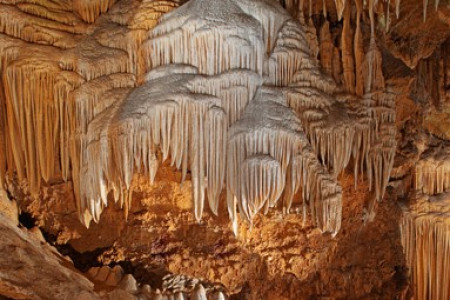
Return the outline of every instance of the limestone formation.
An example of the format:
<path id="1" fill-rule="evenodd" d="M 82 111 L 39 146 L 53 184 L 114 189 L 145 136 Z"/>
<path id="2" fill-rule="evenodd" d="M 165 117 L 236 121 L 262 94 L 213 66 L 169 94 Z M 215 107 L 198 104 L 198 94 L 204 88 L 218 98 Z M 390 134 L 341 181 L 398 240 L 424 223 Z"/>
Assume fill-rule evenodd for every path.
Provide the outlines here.
<path id="1" fill-rule="evenodd" d="M 217 215 L 221 191 L 227 186 L 227 204 L 231 221 L 236 225 L 238 215 L 251 223 L 253 216 L 265 206 L 264 213 L 283 197 L 283 211 L 289 213 L 293 196 L 300 187 L 303 191 L 303 217 L 307 218 L 307 206 L 313 220 L 323 231 L 338 233 L 341 221 L 341 197 L 336 178 L 352 158 L 356 169 L 369 175 L 379 201 L 385 188 L 393 155 L 368 155 L 378 141 L 378 130 L 395 119 L 379 119 L 370 103 L 359 100 L 352 101 L 352 107 L 345 101 L 335 101 L 335 84 L 320 71 L 310 49 L 306 30 L 277 5 L 271 2 L 235 1 L 208 2 L 195 0 L 174 11 L 163 16 L 159 24 L 144 35 L 134 29 L 141 20 L 140 12 L 128 19 L 118 20 L 114 10 L 94 28 L 85 40 L 71 48 L 65 44 L 66 50 L 39 47 L 35 50 L 42 55 L 55 51 L 60 62 L 35 54 L 30 58 L 21 58 L 20 47 L 11 47 L 16 54 L 5 67 L 5 98 L 8 120 L 7 138 L 10 142 L 7 167 L 9 173 L 16 171 L 19 179 L 26 178 L 32 193 L 37 195 L 42 182 L 48 183 L 60 173 L 64 180 L 73 180 L 81 221 L 88 227 L 91 219 L 98 222 L 102 211 L 108 204 L 107 196 L 111 192 L 126 212 L 132 204 L 133 174 L 146 173 L 152 183 L 160 160 L 170 159 L 172 164 L 183 172 L 183 182 L 189 169 L 191 174 L 195 215 L 199 222 L 207 199 L 211 210 Z M 84 21 L 91 22 L 108 6 L 86 6 L 81 14 Z M 116 37 L 106 39 L 104 32 L 121 23 L 128 24 L 128 29 L 113 30 Z M 123 35 L 128 44 L 141 42 L 140 53 L 124 44 Z M 354 79 L 346 80 L 347 91 L 354 92 Z M 353 68 L 347 71 L 345 66 L 354 64 L 351 59 L 344 66 L 344 74 L 354 74 Z M 281 87 L 267 92 L 267 86 L 272 84 Z M 37 131 L 35 135 L 26 134 L 33 128 Z M 349 27 L 348 7 L 345 27 Z M 230 14 L 221 14 L 225 8 Z"/>
<path id="2" fill-rule="evenodd" d="M 21 299 L 57 299 L 77 295 L 74 299 L 306 299 L 379 299 L 381 294 L 393 299 L 447 299 L 450 295 L 450 247 L 448 222 L 450 182 L 450 67 L 450 5 L 448 1 L 380 0 L 62 0 L 0 0 L 0 226 L 3 232 L 0 246 L 15 257 L 0 260 L 0 296 Z"/>

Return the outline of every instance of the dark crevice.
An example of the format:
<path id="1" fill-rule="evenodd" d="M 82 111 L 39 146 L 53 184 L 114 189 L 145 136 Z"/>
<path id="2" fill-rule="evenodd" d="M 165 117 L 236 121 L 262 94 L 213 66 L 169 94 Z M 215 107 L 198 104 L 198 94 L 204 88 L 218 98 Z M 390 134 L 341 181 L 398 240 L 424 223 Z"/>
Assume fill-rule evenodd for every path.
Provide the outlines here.
<path id="1" fill-rule="evenodd" d="M 110 249 L 106 247 L 104 248 L 98 248 L 92 251 L 84 252 L 83 253 L 76 251 L 70 244 L 58 245 L 56 242 L 56 236 L 52 234 L 42 231 L 44 237 L 47 242 L 55 247 L 63 256 L 67 256 L 71 258 L 75 267 L 82 272 L 86 272 L 92 267 L 102 266 L 101 262 L 99 258 L 106 251 Z"/>
<path id="2" fill-rule="evenodd" d="M 25 212 L 21 212 L 19 215 L 19 223 L 23 226 L 28 229 L 35 227 L 36 221 L 32 216 L 30 213 Z"/>
<path id="3" fill-rule="evenodd" d="M 73 262 L 75 267 L 82 272 L 86 272 L 92 267 L 96 267 L 103 266 L 99 258 L 108 248 L 99 248 L 92 251 L 81 253 L 72 248 L 73 247 L 67 244 L 65 245 L 55 246 L 62 255 L 66 255 L 70 257 Z"/>
<path id="4" fill-rule="evenodd" d="M 102 262 L 102 255 L 111 251 L 110 247 L 97 248 L 96 250 L 81 253 L 74 249 L 70 244 L 58 245 L 56 242 L 56 236 L 43 231 L 43 235 L 47 242 L 52 245 L 64 256 L 68 256 L 73 262 L 75 268 L 84 273 L 88 272 L 89 269 L 93 267 L 101 267 L 105 265 Z M 107 265 L 112 268 L 117 265 L 120 265 L 126 274 L 132 274 L 138 282 L 150 284 L 153 287 L 157 287 L 161 288 L 162 284 L 162 278 L 169 273 L 165 267 L 161 266 L 135 265 L 130 261 L 114 261 Z"/>

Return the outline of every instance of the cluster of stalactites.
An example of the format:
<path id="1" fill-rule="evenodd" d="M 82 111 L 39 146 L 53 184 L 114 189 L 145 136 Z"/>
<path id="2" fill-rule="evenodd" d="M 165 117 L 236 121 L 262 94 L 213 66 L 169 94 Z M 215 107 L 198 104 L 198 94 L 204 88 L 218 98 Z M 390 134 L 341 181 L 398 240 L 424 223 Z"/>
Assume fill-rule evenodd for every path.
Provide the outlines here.
<path id="1" fill-rule="evenodd" d="M 424 211 L 405 211 L 400 225 L 403 247 L 407 264 L 409 268 L 416 299 L 449 299 L 450 295 L 450 257 L 448 254 L 450 251 L 450 212 L 438 209 L 439 206 L 444 207 L 448 207 L 449 203 L 447 194 L 447 200 L 440 199 L 426 200 L 426 202 L 432 201 L 436 204 L 427 204 Z"/>
<path id="2" fill-rule="evenodd" d="M 198 68 L 199 73 L 209 75 L 219 74 L 234 69 L 246 69 L 253 70 L 262 75 L 263 70 L 263 60 L 267 52 L 264 42 L 263 32 L 260 27 L 265 25 L 245 14 L 239 6 L 233 0 L 224 0 L 223 3 L 202 0 L 200 1 L 192 1 L 174 11 L 163 16 L 160 24 L 153 29 L 149 40 L 143 43 L 144 55 L 147 59 L 148 69 L 164 65 L 175 64 L 185 64 L 194 66 Z M 240 15 L 242 24 L 229 17 L 233 12 Z M 225 16 L 221 11 L 226 4 L 228 12 Z M 196 11 L 201 9 L 204 13 L 203 15 Z M 210 7 L 205 10 L 205 6 Z"/>
<path id="3" fill-rule="evenodd" d="M 235 228 L 237 220 L 237 208 L 239 208 L 240 216 L 251 223 L 254 216 L 261 210 L 265 213 L 282 199 L 282 208 L 285 213 L 289 213 L 295 196 L 300 189 L 303 201 L 303 218 L 309 212 L 315 225 L 325 232 L 337 233 L 340 229 L 342 204 L 341 199 L 341 189 L 337 182 L 320 163 L 313 152 L 301 127 L 301 123 L 292 110 L 288 108 L 280 91 L 271 91 L 265 90 L 251 102 L 242 118 L 230 128 L 227 161 L 227 202 L 231 219 Z"/>
<path id="4" fill-rule="evenodd" d="M 218 213 L 219 200 L 226 182 L 228 210 L 236 229 L 238 208 L 241 218 L 251 223 L 255 213 L 279 205 L 289 214 L 297 194 L 301 194 L 303 217 L 311 215 L 313 223 L 325 232 L 337 233 L 341 223 L 342 193 L 336 177 L 354 158 L 356 175 L 366 169 L 370 179 L 373 173 L 377 194 L 382 194 L 389 173 L 392 157 L 380 151 L 385 142 L 380 136 L 386 122 L 393 122 L 390 114 L 383 111 L 381 100 L 370 97 L 371 103 L 335 99 L 336 85 L 330 77 L 323 75 L 317 64 L 317 41 L 313 33 L 267 2 L 229 0 L 208 2 L 213 7 L 205 6 L 204 0 L 193 0 L 176 12 L 167 14 L 145 42 L 141 34 L 123 41 L 88 38 L 76 47 L 58 55 L 58 64 L 47 57 L 37 64 L 11 63 L 6 70 L 6 95 L 9 137 L 8 166 L 15 166 L 20 178 L 27 178 L 33 191 L 38 191 L 41 178 L 47 181 L 58 168 L 55 157 L 59 157 L 63 179 L 72 179 L 82 221 L 88 226 L 91 220 L 98 221 L 110 194 L 128 210 L 133 192 L 133 175 L 142 172 L 153 182 L 160 161 L 170 158 L 173 166 L 181 170 L 183 181 L 190 170 L 196 219 L 200 221 L 207 199 L 212 213 Z M 141 44 L 142 53 L 134 54 L 128 45 Z M 247 15 L 257 4 L 261 9 L 253 18 Z M 223 14 L 219 8 L 226 4 L 233 14 Z M 137 68 L 143 84 L 135 89 Z M 282 88 L 264 88 L 264 83 Z M 134 67 L 135 62 L 143 62 L 139 68 Z"/>
<path id="5" fill-rule="evenodd" d="M 139 17 L 133 18 L 133 5 L 124 3 L 122 8 L 115 6 L 103 20 L 91 25 L 84 23 L 96 21 L 97 17 L 111 8 L 115 0 L 73 1 L 45 2 L 38 5 L 33 1 L 0 1 L 0 71 L 2 75 L 0 103 L 0 181 L 3 185 L 6 179 L 14 174 L 20 179 L 27 178 L 29 191 L 33 196 L 37 196 L 43 182 L 50 182 L 55 179 L 73 180 L 76 198 L 80 199 L 80 179 L 83 175 L 81 153 L 81 139 L 87 132 L 89 123 L 97 116 L 114 103 L 122 100 L 131 87 L 136 86 L 136 77 L 142 72 L 140 68 L 140 50 L 139 46 L 142 42 L 142 30 L 132 30 L 136 27 L 141 28 Z M 175 8 L 179 4 L 175 1 L 154 1 L 152 9 L 161 13 Z M 146 28 L 155 24 L 145 24 Z M 28 45 L 22 41 L 33 42 Z"/>
<path id="6" fill-rule="evenodd" d="M 63 71 L 57 63 L 50 60 L 28 59 L 19 59 L 11 62 L 5 68 L 3 80 L 5 90 L 6 110 L 6 132 L 9 146 L 7 150 L 8 168 L 15 170 L 20 181 L 26 177 L 32 194 L 38 193 L 42 179 L 47 182 L 56 177 L 59 172 L 64 180 L 71 178 L 71 165 L 76 168 L 72 160 L 78 160 L 79 152 L 74 135 L 86 132 L 88 123 L 98 114 L 109 106 L 109 102 L 114 101 L 120 93 L 108 94 L 112 89 L 134 86 L 134 76 L 130 74 L 114 74 L 97 78 L 88 82 L 84 81 L 82 77 L 74 72 Z M 96 69 L 91 66 L 92 71 Z"/>
<path id="7" fill-rule="evenodd" d="M 158 148 L 163 160 L 170 157 L 173 166 L 182 170 L 182 181 L 186 178 L 187 171 L 190 169 L 196 220 L 201 220 L 206 196 L 212 211 L 217 214 L 220 194 L 224 183 L 228 122 L 238 119 L 248 102 L 252 99 L 261 80 L 255 73 L 248 70 L 235 70 L 215 76 L 196 75 L 196 68 L 180 65 L 169 65 L 153 69 L 145 78 L 149 81 L 132 91 L 125 100 L 116 102 L 106 111 L 90 123 L 81 148 L 86 150 L 82 156 L 81 168 L 86 171 L 81 177 L 83 189 L 81 196 L 83 219 L 87 225 L 90 220 L 89 215 L 97 222 L 102 209 L 107 205 L 107 193 L 113 190 L 116 200 L 127 207 L 131 199 L 127 196 L 132 194 L 132 174 L 141 173 L 148 175 L 152 183 L 158 167 Z M 98 159 L 100 152 L 103 159 Z"/>
<path id="8" fill-rule="evenodd" d="M 296 111 L 301 119 L 308 137 L 315 152 L 330 171 L 336 176 L 347 167 L 350 161 L 353 161 L 355 181 L 356 186 L 358 176 L 366 174 L 368 179 L 370 188 L 374 191 L 374 200 L 381 200 L 388 182 L 393 163 L 395 152 L 395 116 L 394 103 L 395 95 L 382 91 L 365 95 L 363 100 L 350 96 L 337 95 L 337 101 L 327 93 L 325 87 L 332 90 L 332 86 L 323 85 L 324 79 L 321 85 L 310 82 L 305 82 L 303 77 L 293 76 L 299 80 L 292 84 L 290 89 L 287 93 L 287 104 Z M 373 212 L 374 201 L 369 210 Z"/>
<path id="9" fill-rule="evenodd" d="M 443 193 L 450 190 L 450 154 L 444 149 L 434 151 L 437 153 L 425 153 L 422 159 L 417 162 L 415 166 L 414 179 L 414 187 L 417 192 L 429 195 L 435 195 Z"/>
<path id="10" fill-rule="evenodd" d="M 78 13 L 81 18 L 86 22 L 90 23 L 94 23 L 97 18 L 103 13 L 112 7 L 116 0 L 73 0 L 73 10 Z"/>
<path id="11" fill-rule="evenodd" d="M 371 29 L 370 43 L 366 53 L 364 50 L 362 28 L 362 21 L 363 5 L 362 1 L 356 1 L 356 27 L 352 29 L 351 10 L 350 5 L 345 5 L 345 9 L 343 9 L 343 28 L 342 28 L 340 48 L 334 46 L 329 26 L 329 22 L 325 20 L 320 29 L 320 62 L 325 71 L 337 81 L 342 81 L 343 87 L 346 92 L 362 97 L 367 93 L 371 93 L 375 91 L 383 91 L 385 87 L 382 71 L 381 54 L 376 43 L 375 32 L 375 15 L 373 9 L 369 10 Z"/>
<path id="12" fill-rule="evenodd" d="M 4 73 L 5 95 L 9 102 L 9 111 L 6 116 L 10 148 L 13 152 L 11 164 L 13 163 L 19 179 L 27 178 L 30 184 L 31 191 L 35 191 L 39 189 L 41 178 L 47 181 L 53 177 L 55 169 L 55 145 L 60 138 L 54 124 L 60 125 L 60 120 L 56 118 L 53 103 L 48 100 L 59 96 L 53 94 L 59 90 L 56 85 L 58 68 L 55 63 L 49 62 L 40 63 L 32 61 L 16 61 L 10 64 Z M 42 90 L 42 87 L 55 86 L 55 89 L 48 89 Z M 64 90 L 60 90 L 63 95 Z"/>
<path id="13" fill-rule="evenodd" d="M 288 104 L 296 110 L 304 123 L 306 132 L 315 151 L 331 171 L 338 175 L 352 159 L 354 163 L 355 185 L 359 174 L 367 174 L 369 185 L 374 192 L 374 200 L 381 200 L 388 182 L 395 152 L 395 122 L 394 95 L 387 90 L 382 71 L 382 57 L 375 40 L 375 5 L 374 1 L 365 2 L 356 0 L 356 30 L 351 27 L 351 10 L 349 1 L 336 1 L 339 18 L 343 17 L 343 27 L 341 37 L 341 48 L 334 47 L 328 21 L 324 22 L 319 32 L 320 44 L 320 62 L 326 73 L 338 81 L 342 81 L 344 90 L 363 99 L 350 98 L 337 102 L 327 95 L 333 94 L 336 90 L 333 84 L 327 84 L 326 76 L 319 74 L 315 76 L 321 80 L 314 80 L 313 76 L 314 72 L 309 72 L 307 77 L 302 73 L 293 75 L 293 81 L 290 85 L 294 91 L 288 94 Z M 361 19 L 366 3 L 369 7 L 369 15 L 371 23 L 371 32 L 370 43 L 367 53 L 364 53 Z M 369 210 L 372 215 L 375 201 L 371 201 Z M 305 68 L 305 59 L 302 59 L 303 68 Z M 312 15 L 312 10 L 310 10 L 310 20 Z M 305 7 L 301 2 L 300 7 Z M 310 8 L 313 2 L 309 2 Z M 316 82 L 322 82 L 321 86 Z M 326 5 L 324 1 L 324 10 Z"/>
<path id="14" fill-rule="evenodd" d="M 335 7 L 334 8 L 336 12 L 338 21 L 344 17 L 346 7 L 350 6 L 354 1 L 358 5 L 360 5 L 366 9 L 371 10 L 375 10 L 377 6 L 382 6 L 386 16 L 386 25 L 388 28 L 390 21 L 390 12 L 392 8 L 395 12 L 396 19 L 400 17 L 401 7 L 401 0 L 334 0 Z M 307 11 L 310 17 L 314 12 L 321 11 L 325 17 L 332 9 L 331 7 L 327 7 L 327 0 L 316 1 L 308 0 L 284 0 L 280 3 L 284 3 L 286 8 L 291 12 L 296 12 L 302 14 Z M 423 0 L 422 4 L 423 14 L 423 21 L 426 21 L 429 2 L 428 0 Z M 434 0 L 434 9 L 437 11 L 441 0 Z"/>
<path id="15" fill-rule="evenodd" d="M 315 57 L 306 41 L 308 40 L 307 32 L 303 28 L 299 27 L 297 22 L 293 20 L 287 20 L 279 31 L 272 53 L 270 55 L 268 62 L 268 72 L 266 80 L 266 84 L 272 84 L 278 86 L 286 86 L 293 81 L 294 76 L 298 70 L 302 69 L 304 70 L 317 68 L 315 59 L 312 57 Z"/>

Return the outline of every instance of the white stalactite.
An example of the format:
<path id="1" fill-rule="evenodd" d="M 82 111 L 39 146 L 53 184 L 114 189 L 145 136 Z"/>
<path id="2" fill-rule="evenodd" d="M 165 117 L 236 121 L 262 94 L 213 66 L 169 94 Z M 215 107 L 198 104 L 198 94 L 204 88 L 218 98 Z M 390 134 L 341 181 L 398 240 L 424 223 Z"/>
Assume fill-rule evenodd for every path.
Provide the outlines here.
<path id="1" fill-rule="evenodd" d="M 379 199 L 383 196 L 393 159 L 393 127 L 392 104 L 382 95 L 362 100 L 337 94 L 338 88 L 331 77 L 324 75 L 318 66 L 319 45 L 311 16 L 307 25 L 298 23 L 274 1 L 236 0 L 211 1 L 192 0 L 176 10 L 166 13 L 156 25 L 159 16 L 177 6 L 178 1 L 154 1 L 135 4 L 145 12 L 127 11 L 125 3 L 108 0 L 77 0 L 70 8 L 51 2 L 52 9 L 44 7 L 0 5 L 0 32 L 12 37 L 0 36 L 0 68 L 6 99 L 0 99 L 0 116 L 5 122 L 4 139 L 0 134 L 0 143 L 7 144 L 5 154 L 0 154 L 0 181 L 9 173 L 16 172 L 19 179 L 27 179 L 31 190 L 36 196 L 42 181 L 50 181 L 60 173 L 63 180 L 72 180 L 81 220 L 88 227 L 91 220 L 98 222 L 111 194 L 127 212 L 132 204 L 133 178 L 142 173 L 153 183 L 161 160 L 169 159 L 186 180 L 188 170 L 191 175 L 195 219 L 201 220 L 206 200 L 213 214 L 219 213 L 220 197 L 226 186 L 228 210 L 234 231 L 238 232 L 238 218 L 251 222 L 257 212 L 264 212 L 280 203 L 284 213 L 290 213 L 296 195 L 301 191 L 303 217 L 310 215 L 313 223 L 323 231 L 335 234 L 339 231 L 342 214 L 342 192 L 336 177 L 354 160 L 355 175 L 366 174 Z M 359 51 L 362 41 L 348 42 L 350 1 L 336 0 L 340 18 L 348 5 L 345 22 L 346 50 L 341 59 L 348 61 L 348 53 Z M 380 60 L 369 58 L 368 87 L 373 91 L 373 79 L 380 76 Z M 27 54 L 23 49 L 26 44 L 17 39 L 35 43 Z M 373 0 L 371 1 L 371 23 L 374 34 Z M 108 10 L 108 18 L 95 19 Z M 49 20 L 48 27 L 41 26 L 44 17 Z M 340 57 L 332 47 L 330 56 Z M 330 72 L 335 72 L 335 66 L 328 64 Z M 354 88 L 354 78 L 348 80 Z"/>
<path id="2" fill-rule="evenodd" d="M 313 152 L 301 127 L 301 122 L 289 108 L 285 106 L 283 96 L 275 91 L 271 90 L 264 90 L 249 106 L 243 118 L 231 127 L 228 157 L 228 187 L 229 209 L 232 213 L 232 220 L 237 205 L 241 214 L 250 222 L 256 213 L 260 210 L 267 212 L 269 208 L 275 206 L 284 189 L 283 209 L 287 214 L 292 204 L 292 198 L 297 191 L 301 187 L 303 191 L 303 205 L 306 218 L 306 207 L 311 214 L 314 223 L 325 232 L 337 233 L 340 227 L 342 206 L 340 188 L 318 161 L 316 156 Z M 252 174 L 248 169 L 253 169 L 258 172 Z M 265 180 L 267 186 L 263 186 L 261 180 Z M 240 167 L 244 163 L 244 172 Z"/>

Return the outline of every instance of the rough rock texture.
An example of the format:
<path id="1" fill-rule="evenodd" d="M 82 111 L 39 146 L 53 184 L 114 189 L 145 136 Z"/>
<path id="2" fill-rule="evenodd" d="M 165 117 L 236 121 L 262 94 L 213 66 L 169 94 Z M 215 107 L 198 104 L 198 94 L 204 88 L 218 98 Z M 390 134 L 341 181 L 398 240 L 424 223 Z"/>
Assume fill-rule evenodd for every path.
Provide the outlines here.
<path id="1" fill-rule="evenodd" d="M 265 0 L 192 0 L 176 10 L 185 1 L 127 0 L 66 1 L 0 0 L 0 210 L 9 216 L 2 243 L 31 254 L 4 261 L 0 273 L 0 295 L 20 299 L 55 299 L 93 296 L 108 299 L 362 299 L 448 299 L 450 284 L 448 206 L 450 182 L 449 130 L 450 84 L 450 3 L 446 1 L 339 1 Z M 38 245 L 15 226 L 19 223 L 41 228 L 46 241 L 73 260 L 73 267 L 54 258 L 41 234 Z M 34 282 L 29 279 L 35 273 L 11 272 L 22 261 L 35 269 L 43 258 L 51 263 L 42 266 L 55 271 Z M 57 289 L 48 285 L 60 271 Z M 30 229 L 29 236 L 39 237 L 39 229 Z M 17 247 L 18 236 L 27 241 Z"/>
<path id="2" fill-rule="evenodd" d="M 0 288 L 2 295 L 15 299 L 100 299 L 95 293 L 93 284 L 71 265 L 71 261 L 61 256 L 56 249 L 47 244 L 38 228 L 35 228 L 35 233 L 17 227 L 10 223 L 8 219 L 0 212 L 0 231 L 2 238 L 0 242 L 0 249 L 2 253 L 0 260 Z"/>

